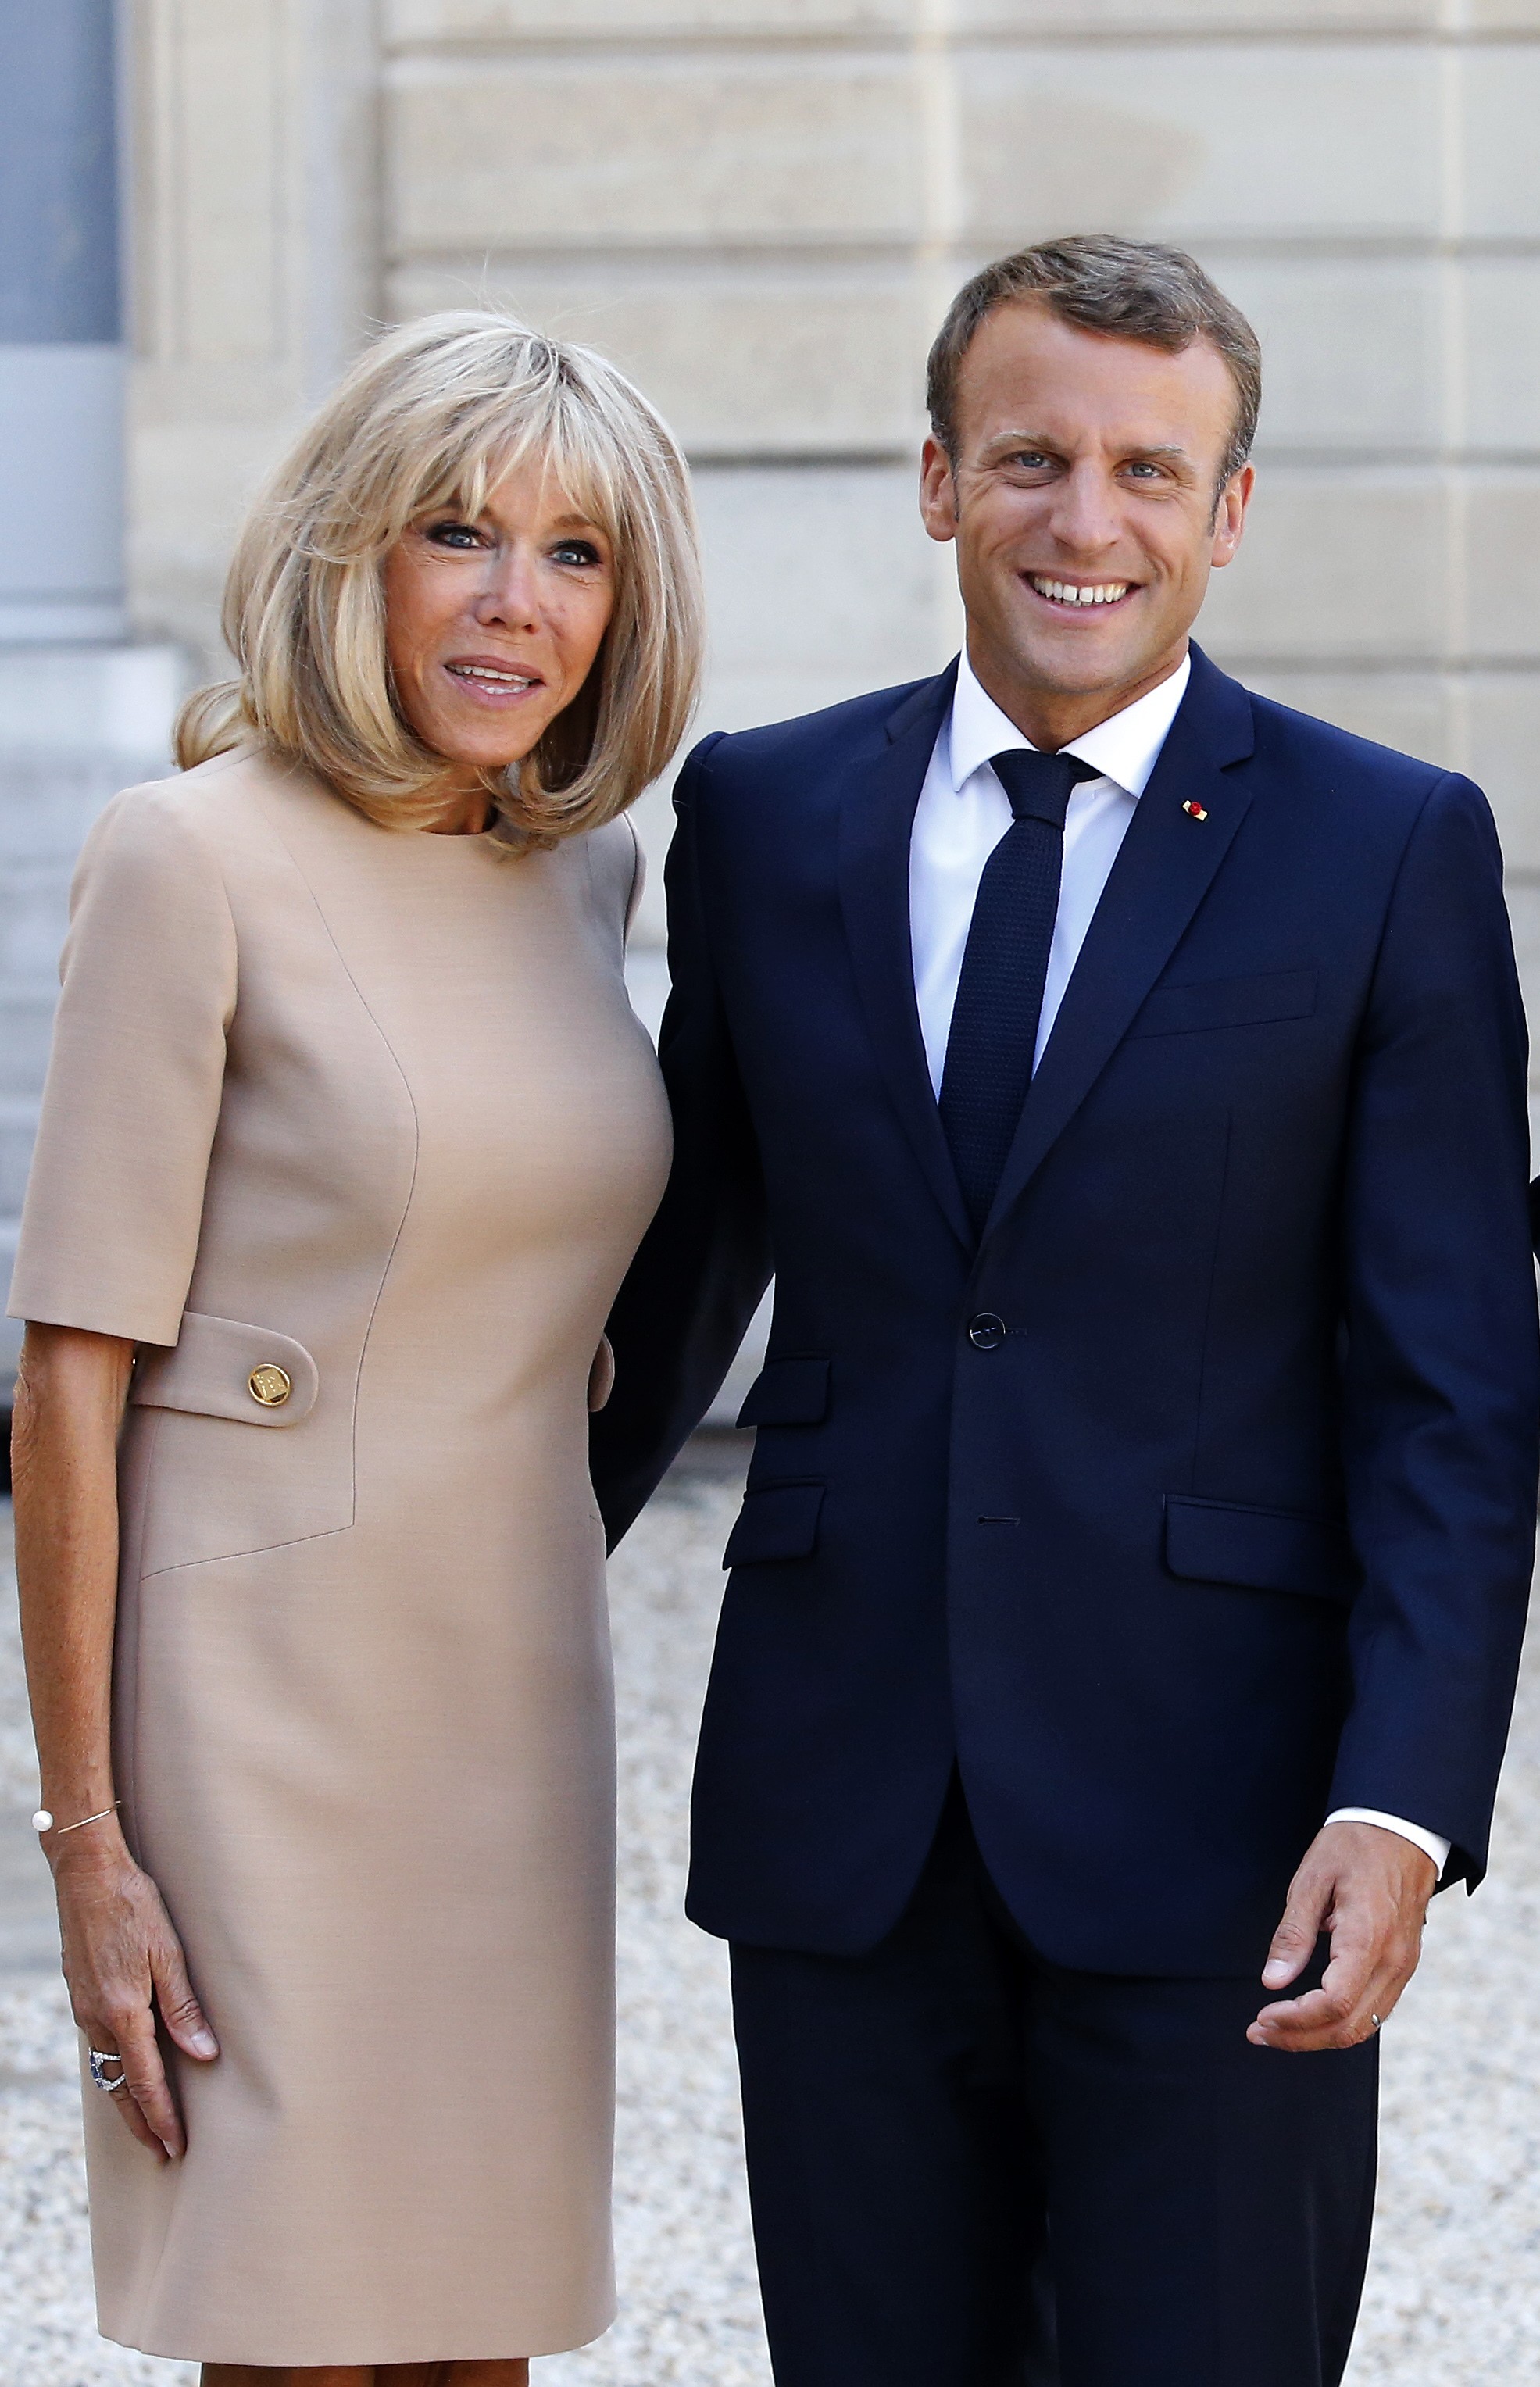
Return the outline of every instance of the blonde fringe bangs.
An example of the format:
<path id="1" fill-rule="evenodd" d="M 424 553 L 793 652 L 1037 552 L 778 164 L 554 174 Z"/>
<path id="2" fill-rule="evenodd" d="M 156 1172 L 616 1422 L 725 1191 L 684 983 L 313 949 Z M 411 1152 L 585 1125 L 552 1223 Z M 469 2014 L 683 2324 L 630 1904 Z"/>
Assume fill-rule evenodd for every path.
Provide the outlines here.
<path id="1" fill-rule="evenodd" d="M 702 637 L 697 530 L 685 463 L 664 422 L 615 368 L 592 349 L 547 339 L 503 315 L 467 311 L 425 318 L 383 335 L 360 360 L 256 500 L 237 543 L 226 586 L 222 626 L 240 676 L 194 693 L 177 722 L 176 758 L 183 768 L 242 745 L 259 744 L 310 769 L 382 827 L 416 827 L 441 806 L 448 766 L 412 733 L 394 701 L 386 655 L 381 564 L 410 522 L 449 502 L 473 521 L 507 471 L 537 459 L 611 539 L 616 561 L 615 608 L 589 682 L 517 770 L 484 774 L 499 839 L 514 850 L 547 845 L 614 818 L 660 774 L 683 737 L 698 692 Z"/>

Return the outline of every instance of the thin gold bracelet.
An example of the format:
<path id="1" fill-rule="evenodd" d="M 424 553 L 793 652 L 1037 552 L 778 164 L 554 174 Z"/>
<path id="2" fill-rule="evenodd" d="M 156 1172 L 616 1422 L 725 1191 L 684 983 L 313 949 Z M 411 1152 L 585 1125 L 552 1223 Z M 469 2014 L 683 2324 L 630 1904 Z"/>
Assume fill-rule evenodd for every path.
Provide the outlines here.
<path id="1" fill-rule="evenodd" d="M 54 1836 L 62 1837 L 84 1827 L 88 1825 L 106 1818 L 116 1812 L 122 1803 L 120 1800 L 115 1800 L 109 1808 L 64 1826 L 57 1827 Z M 54 1818 L 50 1812 L 40 1808 L 32 1816 L 32 1827 L 41 1834 L 55 1829 Z"/>

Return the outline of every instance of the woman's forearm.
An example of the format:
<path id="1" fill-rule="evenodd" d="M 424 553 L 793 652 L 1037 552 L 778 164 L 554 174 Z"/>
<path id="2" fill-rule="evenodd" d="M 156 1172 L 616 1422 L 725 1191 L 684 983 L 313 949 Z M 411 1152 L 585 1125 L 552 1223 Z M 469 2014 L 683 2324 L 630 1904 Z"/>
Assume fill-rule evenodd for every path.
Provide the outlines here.
<path id="1" fill-rule="evenodd" d="M 133 1345 L 118 1338 L 52 1326 L 28 1325 L 18 1382 L 14 1411 L 13 1470 L 19 1588 L 26 1668 L 40 1760 L 43 1802 L 62 1825 L 107 1807 L 114 1798 L 110 1749 L 111 1667 L 117 1598 L 118 1542 L 116 1447 L 131 1371 Z"/>

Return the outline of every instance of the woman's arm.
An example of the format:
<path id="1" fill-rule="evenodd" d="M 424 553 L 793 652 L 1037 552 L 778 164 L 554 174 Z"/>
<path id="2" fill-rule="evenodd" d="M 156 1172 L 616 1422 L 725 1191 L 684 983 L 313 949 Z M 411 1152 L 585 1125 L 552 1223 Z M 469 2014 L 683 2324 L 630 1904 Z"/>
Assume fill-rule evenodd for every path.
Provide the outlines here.
<path id="1" fill-rule="evenodd" d="M 133 1345 L 120 1338 L 51 1325 L 28 1324 L 16 1392 L 12 1457 L 18 1571 L 26 1669 L 39 1752 L 44 1805 L 57 1820 L 42 1838 L 54 1872 L 60 1915 L 64 1969 L 76 2021 L 95 2050 L 120 2053 L 129 2089 L 114 2099 L 133 2136 L 170 2157 L 184 2152 L 184 2136 L 157 2044 L 152 1999 L 175 2043 L 192 2057 L 211 2061 L 219 2048 L 191 1990 L 182 1950 L 154 1882 L 133 1863 L 115 1812 L 78 1832 L 59 1829 L 112 1806 L 110 1703 L 118 1571 L 117 1441 L 128 1389 Z"/>

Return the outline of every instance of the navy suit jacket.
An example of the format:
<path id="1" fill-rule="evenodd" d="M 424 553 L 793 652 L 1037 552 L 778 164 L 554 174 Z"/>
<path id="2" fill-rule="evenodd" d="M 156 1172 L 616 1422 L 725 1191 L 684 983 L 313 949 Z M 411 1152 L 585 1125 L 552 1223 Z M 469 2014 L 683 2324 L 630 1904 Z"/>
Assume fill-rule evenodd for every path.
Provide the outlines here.
<path id="1" fill-rule="evenodd" d="M 717 1388 L 772 1267 L 776 1289 L 768 1359 L 742 1413 L 758 1429 L 706 1703 L 695 1787 L 690 1914 L 715 1934 L 829 1953 L 867 1949 L 896 1922 L 917 1879 L 955 1763 L 988 1867 L 1025 1933 L 1050 1960 L 1082 1968 L 1175 1977 L 1256 1970 L 1294 1869 L 1331 1807 L 1358 1804 L 1411 1817 L 1455 1842 L 1449 1877 L 1480 1878 L 1515 1681 L 1534 1540 L 1540 1363 L 1527 1206 L 1526 1042 L 1491 815 L 1472 784 L 1249 695 L 1195 650 L 1190 688 L 1119 852 L 1033 1082 L 982 1240 L 971 1237 L 928 1077 L 913 986 L 907 904 L 910 825 L 954 675 L 698 747 L 681 773 L 669 867 L 671 997 L 661 1045 L 677 1136 L 671 1185 L 613 1311 L 616 1391 L 594 1426 L 594 1481 L 612 1540 L 625 1531 Z"/>

